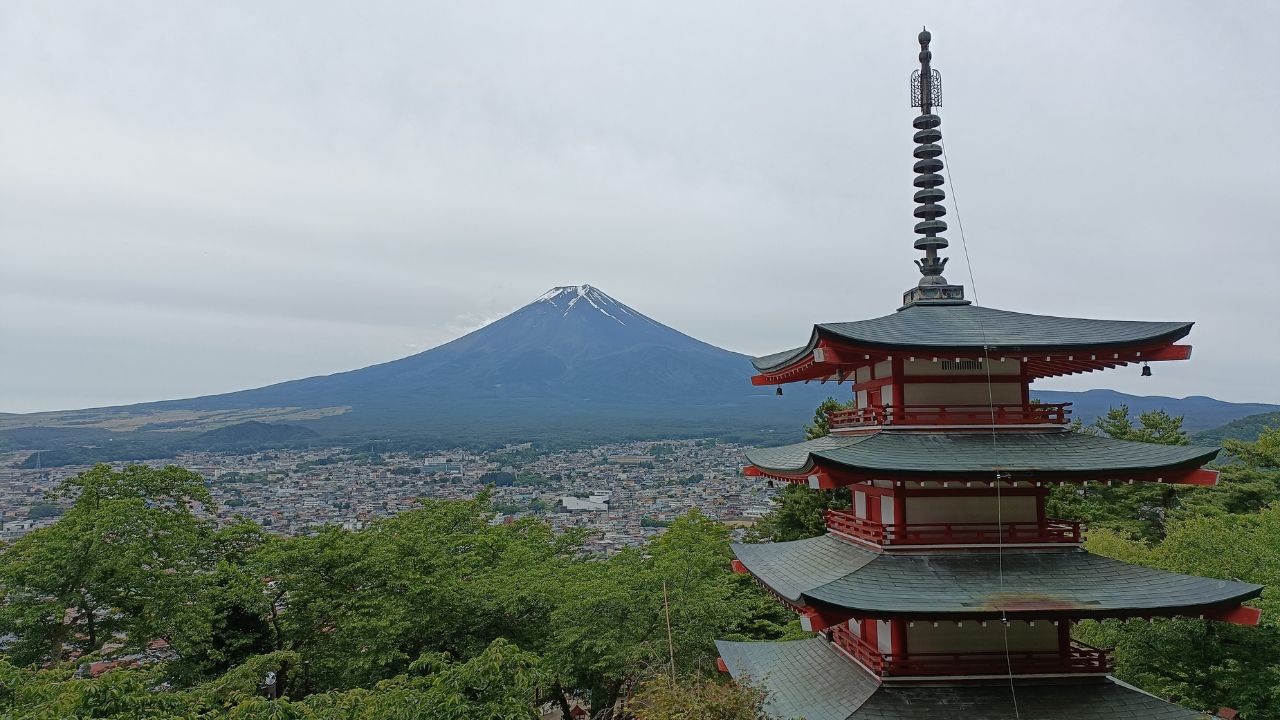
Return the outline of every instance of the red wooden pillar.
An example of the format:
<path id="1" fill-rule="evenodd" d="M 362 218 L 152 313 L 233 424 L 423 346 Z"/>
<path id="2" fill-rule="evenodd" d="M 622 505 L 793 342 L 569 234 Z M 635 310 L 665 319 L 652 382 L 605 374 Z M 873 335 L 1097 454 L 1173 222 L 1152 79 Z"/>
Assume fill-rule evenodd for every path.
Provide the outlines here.
<path id="1" fill-rule="evenodd" d="M 1040 488 L 1036 494 L 1036 507 L 1037 525 L 1043 535 L 1047 527 L 1046 503 L 1048 492 L 1048 488 Z"/>
<path id="2" fill-rule="evenodd" d="M 898 619 L 890 620 L 891 626 L 891 652 L 895 659 L 899 661 L 905 659 L 908 651 L 907 644 L 906 621 Z"/>
<path id="3" fill-rule="evenodd" d="M 891 359 L 891 371 L 893 394 L 893 405 L 897 407 L 902 408 L 906 406 L 905 397 L 905 386 L 904 381 L 905 369 L 904 360 L 900 357 L 895 357 Z"/>
<path id="4" fill-rule="evenodd" d="M 1060 620 L 1057 627 L 1059 647 L 1059 653 L 1061 657 L 1065 659 L 1069 657 L 1071 652 L 1070 637 L 1070 622 L 1067 620 Z"/>
<path id="5" fill-rule="evenodd" d="M 902 528 L 906 527 L 907 520 L 906 515 L 906 499 L 905 488 L 901 487 L 897 487 L 893 489 L 894 524 Z"/>

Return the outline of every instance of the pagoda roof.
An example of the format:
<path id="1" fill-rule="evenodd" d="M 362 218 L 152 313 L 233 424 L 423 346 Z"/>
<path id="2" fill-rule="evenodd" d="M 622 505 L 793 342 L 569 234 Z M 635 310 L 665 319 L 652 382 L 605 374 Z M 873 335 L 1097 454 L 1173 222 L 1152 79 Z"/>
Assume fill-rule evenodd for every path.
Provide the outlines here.
<path id="1" fill-rule="evenodd" d="M 890 351 L 939 351 L 943 350 L 1020 353 L 1167 345 L 1189 334 L 1193 322 L 1160 322 L 1087 319 L 1026 314 L 973 305 L 946 304 L 936 305 L 921 304 L 908 306 L 892 314 L 868 320 L 816 324 L 808 343 L 798 348 L 756 358 L 752 362 L 759 372 L 771 372 L 787 366 L 812 352 L 823 338 L 869 350 Z"/>
<path id="2" fill-rule="evenodd" d="M 906 686 L 877 685 L 869 674 L 822 637 L 786 642 L 717 642 L 717 649 L 734 679 L 748 678 L 761 685 L 768 694 L 766 708 L 778 717 L 812 720 L 934 720 L 939 717 L 995 720 L 1195 720 L 1205 715 L 1177 706 L 1109 678 L 1080 683 L 1052 684 L 1020 684 L 1016 686 L 1017 707 L 1008 684 L 986 685 Z"/>
<path id="3" fill-rule="evenodd" d="M 1117 617 L 1138 615 L 1195 614 L 1236 605 L 1261 594 L 1261 585 L 1184 575 L 1126 563 L 1076 549 L 1006 550 L 1001 553 L 879 553 L 832 534 L 790 542 L 732 545 L 733 552 L 751 574 L 792 604 L 839 608 L 855 616 L 941 618 L 1027 617 Z"/>
<path id="4" fill-rule="evenodd" d="M 816 467 L 896 474 L 942 473 L 1091 473 L 1162 470 L 1201 466 L 1216 457 L 1219 448 L 1167 445 L 1120 440 L 1069 431 L 1057 430 L 1045 432 L 1011 432 L 989 433 L 955 432 L 881 431 L 856 435 L 829 435 L 797 444 L 749 450 L 746 454 L 749 463 L 764 471 L 782 474 L 807 473 Z"/>
<path id="5" fill-rule="evenodd" d="M 868 672 L 846 658 L 830 643 L 822 637 L 805 640 L 784 642 L 740 642 L 716 641 L 717 648 L 731 675 L 736 679 L 746 676 L 764 685 L 769 694 L 765 707 L 779 717 L 812 720 L 843 720 L 875 694 L 879 684 Z"/>

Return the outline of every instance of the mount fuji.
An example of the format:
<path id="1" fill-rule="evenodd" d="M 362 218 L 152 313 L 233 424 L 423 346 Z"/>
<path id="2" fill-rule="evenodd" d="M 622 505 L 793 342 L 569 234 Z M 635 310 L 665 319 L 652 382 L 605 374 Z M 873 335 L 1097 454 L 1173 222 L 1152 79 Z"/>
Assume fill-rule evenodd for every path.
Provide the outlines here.
<path id="1" fill-rule="evenodd" d="M 387 405 L 432 405 L 441 412 L 454 410 L 459 403 L 482 402 L 496 412 L 506 402 L 526 403 L 551 400 L 594 404 L 673 403 L 742 401 L 765 392 L 750 385 L 751 368 L 747 357 L 704 343 L 645 316 L 590 285 L 556 287 L 519 310 L 462 337 L 432 349 L 394 361 L 342 373 L 287 382 L 258 389 L 177 402 L 194 410 L 281 406 L 311 407 L 349 405 L 354 409 Z"/>
<path id="2" fill-rule="evenodd" d="M 263 421 L 291 429 L 283 443 L 297 442 L 304 427 L 306 441 L 362 439 L 372 437 L 441 443 L 506 442 L 532 440 L 617 440 L 642 437 L 711 436 L 761 439 L 761 432 L 797 437 L 817 403 L 835 388 L 797 387 L 778 399 L 771 388 L 752 387 L 749 357 L 699 341 L 643 314 L 590 285 L 556 287 L 513 313 L 455 340 L 408 357 L 355 370 L 218 395 L 118 407 L 23 416 L 0 416 L 0 447 L 5 433 L 45 428 L 88 433 L 84 440 L 94 441 L 109 428 L 129 427 L 132 438 L 150 434 L 154 441 L 168 443 L 185 436 L 198 446 L 199 433 L 221 428 L 220 443 L 237 424 L 251 425 L 253 439 L 263 443 Z"/>

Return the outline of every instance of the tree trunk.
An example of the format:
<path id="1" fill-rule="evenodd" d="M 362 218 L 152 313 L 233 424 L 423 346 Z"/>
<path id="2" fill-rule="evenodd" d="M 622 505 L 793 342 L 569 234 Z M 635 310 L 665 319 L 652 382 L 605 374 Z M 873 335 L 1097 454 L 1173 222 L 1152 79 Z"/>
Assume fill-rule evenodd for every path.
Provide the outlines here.
<path id="1" fill-rule="evenodd" d="M 571 712 L 572 708 L 570 704 L 566 693 L 562 686 L 557 683 L 553 689 L 557 702 L 561 710 L 564 720 L 572 720 Z"/>
<path id="2" fill-rule="evenodd" d="M 283 636 L 279 624 L 279 620 L 276 609 L 277 603 L 282 596 L 278 596 L 270 601 L 269 617 L 269 621 L 273 629 L 274 641 L 274 649 L 277 651 L 283 650 Z"/>
<path id="3" fill-rule="evenodd" d="M 278 698 L 284 694 L 287 680 L 287 674 L 289 667 L 288 661 L 285 661 L 281 663 L 276 675 L 276 681 L 273 700 Z"/>
<path id="4" fill-rule="evenodd" d="M 97 633 L 96 622 L 92 608 L 86 609 L 82 607 L 82 612 L 84 612 L 86 619 L 86 630 L 88 637 L 90 652 L 97 650 Z"/>

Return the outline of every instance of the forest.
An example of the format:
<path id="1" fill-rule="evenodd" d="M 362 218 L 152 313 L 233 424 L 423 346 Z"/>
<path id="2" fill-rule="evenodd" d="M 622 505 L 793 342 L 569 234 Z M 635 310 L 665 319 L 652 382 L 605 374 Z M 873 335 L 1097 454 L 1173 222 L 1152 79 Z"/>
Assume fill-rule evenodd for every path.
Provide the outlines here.
<path id="1" fill-rule="evenodd" d="M 248 521 L 217 528 L 204 512 L 212 502 L 202 477 L 181 467 L 98 466 L 64 482 L 57 492 L 71 507 L 57 522 L 0 548 L 0 718 L 109 718 L 522 719 L 539 717 L 539 708 L 586 709 L 598 720 L 765 719 L 760 691 L 729 684 L 715 670 L 715 640 L 804 638 L 794 617 L 746 576 L 730 572 L 729 529 L 693 510 L 647 545 L 603 558 L 582 553 L 579 533 L 556 533 L 535 515 L 499 524 L 487 494 L 465 501 L 422 500 L 419 508 L 350 532 L 329 526 L 307 536 L 279 537 Z M 1162 569 L 1267 584 L 1260 628 L 1189 620 L 1084 623 L 1076 629 L 1083 640 L 1115 647 L 1118 678 L 1193 708 L 1236 707 L 1242 720 L 1277 720 L 1280 710 L 1280 429 L 1262 428 L 1255 441 L 1226 440 L 1219 487 L 1064 487 L 1053 491 L 1052 515 L 1087 521 L 1090 551 Z M 758 539 L 786 540 L 822 533 L 821 509 L 840 503 L 840 495 L 788 486 L 774 511 L 752 531 Z M 1090 426 L 1074 429 L 1144 442 L 1187 443 L 1179 419 L 1158 412 L 1132 417 L 1121 407 Z M 817 411 L 810 435 L 825 433 L 826 404 Z"/>

